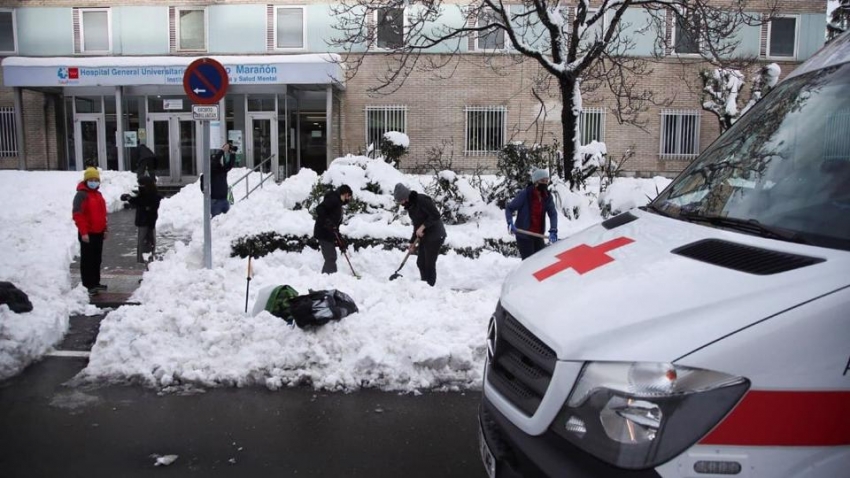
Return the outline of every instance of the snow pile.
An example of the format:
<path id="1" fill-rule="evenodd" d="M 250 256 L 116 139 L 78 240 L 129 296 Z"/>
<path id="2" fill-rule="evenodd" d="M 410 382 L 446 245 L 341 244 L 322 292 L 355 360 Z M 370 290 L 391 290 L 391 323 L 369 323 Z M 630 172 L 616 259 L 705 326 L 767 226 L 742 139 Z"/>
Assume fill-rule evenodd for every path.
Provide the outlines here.
<path id="1" fill-rule="evenodd" d="M 7 186 L 0 189 L 0 223 L 5 224 L 0 233 L 0 280 L 11 282 L 28 295 L 33 307 L 32 312 L 16 314 L 5 305 L 0 305 L 0 380 L 16 374 L 31 362 L 39 358 L 63 337 L 68 327 L 69 314 L 93 313 L 97 310 L 88 304 L 88 297 L 81 285 L 72 290 L 69 266 L 79 251 L 76 228 L 72 219 L 72 205 L 78 183 L 82 178 L 82 172 L 0 171 L 0 183 Z M 101 191 L 111 212 L 121 208 L 120 195 L 136 187 L 136 175 L 126 172 L 103 171 Z"/>
<path id="2" fill-rule="evenodd" d="M 152 265 L 132 299 L 143 305 L 122 307 L 107 314 L 81 380 L 136 381 L 158 388 L 194 383 L 207 386 L 261 384 L 272 389 L 303 383 L 329 390 L 353 390 L 364 386 L 399 391 L 478 388 L 481 384 L 487 323 L 497 301 L 503 279 L 520 260 L 485 251 L 476 260 L 451 252 L 439 258 L 437 284 L 432 289 L 420 281 L 414 256 L 403 266 L 399 280 L 388 281 L 404 259 L 403 251 L 368 248 L 348 252 L 353 266 L 362 279 L 355 279 L 343 258 L 338 259 L 339 274 L 321 275 L 322 254 L 308 248 L 299 253 L 278 251 L 253 259 L 248 306 L 252 308 L 259 289 L 287 283 L 303 294 L 311 290 L 339 289 L 353 297 L 361 312 L 316 330 L 300 330 L 265 312 L 252 316 L 245 313 L 247 260 L 230 256 L 234 240 L 268 231 L 310 237 L 315 223 L 307 208 L 295 208 L 308 198 L 318 182 L 351 185 L 358 201 L 384 206 L 349 217 L 340 230 L 348 237 L 409 238 L 412 232 L 407 216 L 392 201 L 391 190 L 398 181 L 424 193 L 437 179 L 452 183 L 479 213 L 464 224 L 448 226 L 447 244 L 453 248 L 482 246 L 486 239 L 513 240 L 506 230 L 503 210 L 483 202 L 467 177 L 446 171 L 433 176 L 404 175 L 380 160 L 351 156 L 337 159 L 321 177 L 306 169 L 278 185 L 271 182 L 212 221 L 213 268 L 203 269 L 202 195 L 196 182 L 161 204 L 159 232 L 184 238 Z M 0 237 L 2 279 L 14 281 L 34 300 L 35 312 L 18 315 L 1 306 L 3 376 L 13 374 L 60 339 L 67 328 L 67 315 L 89 309 L 82 289 L 71 290 L 68 266 L 78 247 L 69 211 L 79 173 L 31 173 L 1 172 L 6 184 L 21 185 L 2 192 L 6 205 L 0 216 L 15 228 L 5 228 Z M 559 235 L 563 238 L 602 219 L 594 195 L 575 194 L 585 213 L 577 220 L 559 219 Z M 112 209 L 120 207 L 118 196 L 136 186 L 133 174 L 104 172 L 103 191 Z M 624 195 L 642 205 L 638 192 L 655 191 L 652 181 L 624 180 L 633 186 L 609 191 L 612 200 Z M 228 178 L 232 181 L 245 174 L 237 169 Z M 241 198 L 239 185 L 233 195 Z"/>

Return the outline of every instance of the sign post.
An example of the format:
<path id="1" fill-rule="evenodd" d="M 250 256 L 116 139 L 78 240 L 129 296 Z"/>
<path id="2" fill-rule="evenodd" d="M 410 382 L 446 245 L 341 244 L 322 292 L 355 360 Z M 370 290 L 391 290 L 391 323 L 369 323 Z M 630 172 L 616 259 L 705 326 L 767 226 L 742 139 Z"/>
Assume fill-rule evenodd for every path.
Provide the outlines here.
<path id="1" fill-rule="evenodd" d="M 204 267 L 210 270 L 212 266 L 211 243 L 211 173 L 210 138 L 210 121 L 220 121 L 219 102 L 225 95 L 229 82 L 228 75 L 225 68 L 217 61 L 210 58 L 201 58 L 194 61 L 187 67 L 183 76 L 183 83 L 184 91 L 193 103 L 192 107 L 193 119 L 202 121 L 203 137 L 203 155 L 202 159 L 203 173 L 204 204 L 203 208 L 204 226 Z"/>

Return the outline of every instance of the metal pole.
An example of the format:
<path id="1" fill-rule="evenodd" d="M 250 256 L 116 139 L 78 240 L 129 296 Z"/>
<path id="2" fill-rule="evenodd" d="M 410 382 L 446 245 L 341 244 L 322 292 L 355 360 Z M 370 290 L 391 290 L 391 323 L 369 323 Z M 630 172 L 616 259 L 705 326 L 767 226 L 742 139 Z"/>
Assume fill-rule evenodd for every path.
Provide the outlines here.
<path id="1" fill-rule="evenodd" d="M 26 170 L 26 155 L 25 134 L 23 120 L 23 105 L 22 88 L 18 87 L 14 87 L 14 94 L 15 120 L 16 131 L 17 151 L 19 161 L 19 170 Z"/>
<path id="2" fill-rule="evenodd" d="M 126 170 L 124 158 L 124 122 L 123 109 L 122 86 L 116 86 L 115 89 L 116 115 L 117 126 L 116 133 L 117 136 L 116 141 L 118 168 L 119 171 L 124 171 Z"/>
<path id="3" fill-rule="evenodd" d="M 211 169 L 210 146 L 210 122 L 207 120 L 202 121 L 203 137 L 203 153 L 204 197 L 204 206 L 203 210 L 204 218 L 204 266 L 207 270 L 212 268 L 211 239 Z"/>

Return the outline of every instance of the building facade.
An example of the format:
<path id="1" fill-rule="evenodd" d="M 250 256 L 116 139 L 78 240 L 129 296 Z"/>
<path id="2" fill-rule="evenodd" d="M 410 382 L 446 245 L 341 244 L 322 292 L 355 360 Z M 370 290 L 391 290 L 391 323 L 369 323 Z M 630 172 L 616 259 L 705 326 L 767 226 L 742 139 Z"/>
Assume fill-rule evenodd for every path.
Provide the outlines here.
<path id="1" fill-rule="evenodd" d="M 202 168 L 203 143 L 200 123 L 192 119 L 191 102 L 182 89 L 183 71 L 194 58 L 212 56 L 227 68 L 231 86 L 220 104 L 223 119 L 212 127 L 212 147 L 231 139 L 239 148 L 239 160 L 248 167 L 260 164 L 284 178 L 304 166 L 323 171 L 332 159 L 342 154 L 366 151 L 387 130 L 403 131 L 410 137 L 410 153 L 403 166 L 423 164 L 429 147 L 441 146 L 452 153 L 454 169 L 493 168 L 496 148 L 509 141 L 546 142 L 561 138 L 559 102 L 536 98 L 531 89 L 538 68 L 530 61 L 516 62 L 505 37 L 468 38 L 458 44 L 462 59 L 444 79 L 416 72 L 393 94 L 376 97 L 366 93 L 383 71 L 386 56 L 367 52 L 357 75 L 346 80 L 345 67 L 335 60 L 342 51 L 327 44 L 336 34 L 332 2 L 231 0 L 202 1 L 0 0 L 0 55 L 4 55 L 0 93 L 0 168 L 81 170 L 87 163 L 117 170 L 134 170 L 143 144 L 157 155 L 157 174 L 171 182 L 193 181 Z M 639 78 L 639 86 L 652 90 L 660 101 L 642 114 L 642 128 L 617 123 L 611 107 L 614 98 L 600 89 L 585 95 L 581 126 L 582 141 L 601 140 L 615 159 L 629 150 L 635 153 L 623 170 L 636 174 L 676 174 L 719 134 L 717 119 L 700 109 L 699 72 L 707 66 L 688 43 L 675 41 L 676 27 L 671 27 L 662 46 L 644 29 L 649 20 L 641 9 L 633 9 L 627 15 L 633 47 L 629 55 L 652 57 L 651 72 Z M 826 0 L 781 0 L 781 14 L 768 24 L 741 28 L 736 53 L 779 64 L 786 74 L 822 46 L 825 38 Z M 388 17 L 375 20 L 377 41 L 398 41 L 382 22 L 405 21 Z M 429 55 L 448 55 L 447 51 L 437 48 Z M 497 71 L 483 65 L 502 62 Z M 504 50 L 494 61 L 492 49 Z"/>

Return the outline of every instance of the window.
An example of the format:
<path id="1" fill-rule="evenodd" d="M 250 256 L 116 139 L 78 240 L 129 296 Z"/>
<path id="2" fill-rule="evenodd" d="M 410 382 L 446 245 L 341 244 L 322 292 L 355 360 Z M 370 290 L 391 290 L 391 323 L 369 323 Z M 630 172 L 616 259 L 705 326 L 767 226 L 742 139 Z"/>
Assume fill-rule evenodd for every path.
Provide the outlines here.
<path id="1" fill-rule="evenodd" d="M 402 47 L 404 43 L 404 9 L 400 8 L 378 8 L 376 12 L 377 16 L 376 24 L 377 44 L 378 48 L 392 49 Z"/>
<path id="2" fill-rule="evenodd" d="M 13 107 L 0 107 L 0 157 L 14 157 L 18 155 L 16 126 L 15 119 L 15 111 Z"/>
<path id="3" fill-rule="evenodd" d="M 275 48 L 280 49 L 302 49 L 305 47 L 304 34 L 304 7 L 277 7 L 275 14 Z"/>
<path id="4" fill-rule="evenodd" d="M 368 106 L 366 109 L 366 144 L 372 146 L 376 158 L 380 153 L 380 140 L 386 132 L 392 131 L 396 131 L 407 134 L 407 106 Z"/>
<path id="5" fill-rule="evenodd" d="M 502 106 L 493 106 L 489 107 L 465 107 L 466 124 L 465 131 L 465 154 L 490 154 L 498 151 L 504 144 L 507 109 Z"/>
<path id="6" fill-rule="evenodd" d="M 206 10 L 203 8 L 178 8 L 176 11 L 177 49 L 181 51 L 202 51 L 206 50 L 206 26 L 207 21 Z"/>
<path id="7" fill-rule="evenodd" d="M 16 53 L 16 48 L 15 14 L 14 10 L 8 9 L 0 9 L 0 54 L 5 53 Z"/>
<path id="8" fill-rule="evenodd" d="M 79 19 L 80 25 L 79 32 L 80 44 L 79 51 L 83 53 L 107 53 L 111 51 L 111 40 L 110 9 L 80 9 L 79 14 Z"/>
<path id="9" fill-rule="evenodd" d="M 775 18 L 768 23 L 768 45 L 767 56 L 772 57 L 778 57 L 791 58 L 796 57 L 797 17 L 781 17 Z"/>
<path id="10" fill-rule="evenodd" d="M 697 156 L 699 151 L 700 112 L 696 110 L 663 110 L 661 121 L 661 145 L 660 156 L 665 157 L 672 157 L 687 158 Z"/>
<path id="11" fill-rule="evenodd" d="M 501 50 L 505 49 L 505 30 L 495 28 L 485 32 L 479 32 L 477 40 L 477 49 L 482 50 Z M 499 21 L 496 14 L 491 10 L 484 9 L 479 14 L 478 25 L 482 26 Z"/>
<path id="12" fill-rule="evenodd" d="M 583 108 L 579 119 L 580 127 L 580 135 L 581 144 L 585 145 L 595 141 L 604 142 L 605 110 L 602 108 Z"/>
<path id="13" fill-rule="evenodd" d="M 700 20 L 698 15 L 686 13 L 682 15 L 674 14 L 674 18 L 675 26 L 673 36 L 674 48 L 674 52 L 678 54 L 700 54 Z"/>

